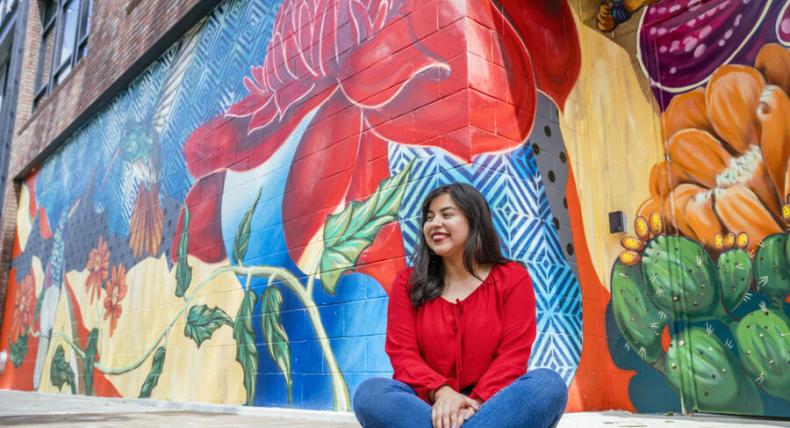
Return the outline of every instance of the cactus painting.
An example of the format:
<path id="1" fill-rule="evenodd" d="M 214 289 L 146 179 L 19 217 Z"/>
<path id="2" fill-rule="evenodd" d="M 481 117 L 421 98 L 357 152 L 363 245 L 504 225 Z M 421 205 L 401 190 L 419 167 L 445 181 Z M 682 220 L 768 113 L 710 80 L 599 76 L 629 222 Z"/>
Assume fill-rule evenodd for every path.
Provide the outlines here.
<path id="1" fill-rule="evenodd" d="M 636 235 L 620 239 L 623 249 L 611 270 L 611 310 L 616 326 L 630 353 L 656 372 L 675 393 L 682 411 L 790 416 L 790 208 L 790 185 L 787 166 L 790 155 L 790 85 L 790 72 L 783 64 L 790 64 L 790 50 L 774 42 L 761 46 L 752 65 L 723 64 L 713 70 L 704 85 L 674 96 L 661 116 L 667 157 L 654 165 L 650 175 L 650 196 L 638 209 L 633 227 Z"/>
<path id="2" fill-rule="evenodd" d="M 790 400 L 790 327 L 785 300 L 789 291 L 785 285 L 788 274 L 787 233 L 774 234 L 766 238 L 751 256 L 745 249 L 749 244 L 747 234 L 717 236 L 717 251 L 708 250 L 703 244 L 687 237 L 663 233 L 663 221 L 657 212 L 649 220 L 637 216 L 635 227 L 640 237 L 626 237 L 621 241 L 625 249 L 614 263 L 611 278 L 611 308 L 617 327 L 633 353 L 663 376 L 678 395 L 683 411 L 722 412 L 744 414 L 763 414 L 762 395 L 782 400 Z M 668 344 L 661 339 L 666 330 L 671 339 Z"/>

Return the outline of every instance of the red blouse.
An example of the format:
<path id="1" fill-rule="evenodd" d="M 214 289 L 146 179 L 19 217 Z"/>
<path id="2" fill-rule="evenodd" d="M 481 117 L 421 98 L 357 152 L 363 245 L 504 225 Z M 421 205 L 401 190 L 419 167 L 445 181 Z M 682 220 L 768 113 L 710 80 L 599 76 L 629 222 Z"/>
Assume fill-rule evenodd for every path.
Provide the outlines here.
<path id="1" fill-rule="evenodd" d="M 424 401 L 429 402 L 428 393 L 447 384 L 457 391 L 473 386 L 470 397 L 483 402 L 525 373 L 532 346 L 536 335 L 536 304 L 532 282 L 526 269 L 518 263 L 496 264 L 482 283 L 467 297 L 454 303 L 439 297 L 414 308 L 409 298 L 411 268 L 401 271 L 396 278 L 390 292 L 385 349 L 390 358 L 394 371 L 393 378 L 411 386 Z"/>

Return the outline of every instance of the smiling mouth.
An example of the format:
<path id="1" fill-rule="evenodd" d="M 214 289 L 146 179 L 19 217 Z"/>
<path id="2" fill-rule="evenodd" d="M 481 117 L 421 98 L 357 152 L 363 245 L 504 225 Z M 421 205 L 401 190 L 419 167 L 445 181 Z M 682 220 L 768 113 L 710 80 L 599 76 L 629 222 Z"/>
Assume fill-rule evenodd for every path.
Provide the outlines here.
<path id="1" fill-rule="evenodd" d="M 438 243 L 443 241 L 449 237 L 449 235 L 444 233 L 437 233 L 439 232 L 431 234 L 431 239 L 434 243 Z"/>

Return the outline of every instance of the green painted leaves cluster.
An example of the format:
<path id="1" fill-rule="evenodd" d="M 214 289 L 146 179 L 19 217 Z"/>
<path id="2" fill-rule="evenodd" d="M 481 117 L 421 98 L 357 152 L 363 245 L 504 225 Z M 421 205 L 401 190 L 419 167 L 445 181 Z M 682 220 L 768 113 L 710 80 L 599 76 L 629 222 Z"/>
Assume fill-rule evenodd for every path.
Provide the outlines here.
<path id="1" fill-rule="evenodd" d="M 252 314 L 257 300 L 257 296 L 253 290 L 247 289 L 233 325 L 233 335 L 236 342 L 236 359 L 242 367 L 243 371 L 243 382 L 246 392 L 246 404 L 251 405 L 253 401 L 255 390 L 255 383 L 258 365 L 258 353 L 255 342 L 255 336 L 252 324 Z"/>
<path id="2" fill-rule="evenodd" d="M 85 391 L 86 395 L 94 395 L 93 386 L 93 372 L 95 363 L 98 334 L 98 328 L 93 328 L 90 333 L 88 339 L 85 351 L 84 366 L 84 373 Z"/>
<path id="3" fill-rule="evenodd" d="M 286 381 L 288 401 L 291 402 L 292 398 L 292 384 L 290 354 L 288 338 L 281 321 L 280 314 L 280 310 L 282 303 L 282 296 L 280 291 L 274 287 L 268 287 L 262 295 L 262 331 L 267 344 L 269 354 L 282 372 Z"/>
<path id="4" fill-rule="evenodd" d="M 232 255 L 237 264 L 241 264 L 245 257 L 248 249 L 251 229 L 251 224 L 253 215 L 261 196 L 262 189 L 259 189 L 253 204 L 245 213 L 239 226 L 236 233 Z"/>
<path id="5" fill-rule="evenodd" d="M 192 267 L 188 265 L 187 259 L 188 251 L 189 229 L 190 215 L 189 210 L 185 207 L 184 212 L 184 216 L 181 235 L 180 235 L 177 253 L 177 259 L 178 257 L 176 272 L 177 287 L 175 293 L 177 297 L 183 297 L 191 282 L 192 276 Z"/>
<path id="6" fill-rule="evenodd" d="M 19 336 L 16 342 L 10 342 L 10 355 L 12 363 L 15 368 L 19 367 L 23 362 L 27 352 L 28 338 L 28 334 L 24 334 Z"/>
<path id="7" fill-rule="evenodd" d="M 370 198 L 363 202 L 352 202 L 342 212 L 328 217 L 324 230 L 324 239 L 325 247 L 321 257 L 320 266 L 320 275 L 321 283 L 326 292 L 335 294 L 337 282 L 342 274 L 354 267 L 360 254 L 370 245 L 381 228 L 388 223 L 397 220 L 397 216 L 407 185 L 407 181 L 412 165 L 410 164 L 398 174 L 382 181 L 377 190 Z"/>
<path id="8" fill-rule="evenodd" d="M 65 359 L 65 352 L 62 345 L 59 345 L 56 349 L 50 368 L 50 379 L 53 385 L 57 387 L 60 391 L 66 383 L 70 386 L 72 394 L 76 394 L 75 375 L 70 365 Z"/>
<path id="9" fill-rule="evenodd" d="M 165 362 L 166 351 L 164 345 L 157 348 L 154 354 L 151 370 L 145 380 L 140 390 L 139 398 L 149 398 L 153 389 L 156 387 L 163 368 L 164 360 Z"/>
<path id="10" fill-rule="evenodd" d="M 203 342 L 211 337 L 214 331 L 223 325 L 233 326 L 233 324 L 228 315 L 221 309 L 217 307 L 210 308 L 204 304 L 199 306 L 195 305 L 190 308 L 186 324 L 184 330 L 184 335 L 194 340 L 199 348 Z"/>

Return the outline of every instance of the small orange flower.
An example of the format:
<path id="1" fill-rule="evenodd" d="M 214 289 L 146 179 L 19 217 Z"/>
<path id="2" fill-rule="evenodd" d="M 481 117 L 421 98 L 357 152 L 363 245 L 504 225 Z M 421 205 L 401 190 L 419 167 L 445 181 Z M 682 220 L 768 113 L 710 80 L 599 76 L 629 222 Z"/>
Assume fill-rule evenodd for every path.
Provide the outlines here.
<path id="1" fill-rule="evenodd" d="M 27 333 L 27 328 L 33 323 L 35 304 L 35 285 L 32 273 L 24 277 L 24 278 L 16 290 L 14 302 L 14 309 L 11 330 L 11 336 L 12 340 L 17 340 L 15 339 Z"/>
<path id="2" fill-rule="evenodd" d="M 117 324 L 118 319 L 122 313 L 122 307 L 120 303 L 127 293 L 127 286 L 125 282 L 126 278 L 126 268 L 122 265 L 117 265 L 112 267 L 111 279 L 107 284 L 107 295 L 104 300 L 104 320 L 110 319 L 110 336 L 112 336 Z"/>
<path id="3" fill-rule="evenodd" d="M 94 299 L 100 297 L 102 283 L 107 279 L 108 275 L 110 254 L 108 249 L 107 242 L 99 235 L 97 246 L 90 251 L 86 264 L 86 268 L 90 273 L 86 281 L 86 289 L 91 298 L 91 305 L 94 301 Z"/>

